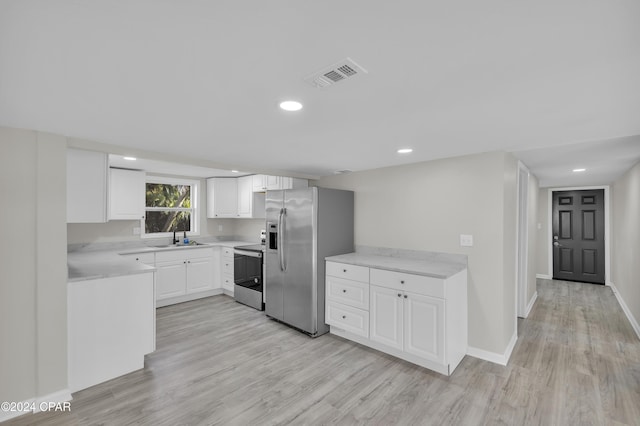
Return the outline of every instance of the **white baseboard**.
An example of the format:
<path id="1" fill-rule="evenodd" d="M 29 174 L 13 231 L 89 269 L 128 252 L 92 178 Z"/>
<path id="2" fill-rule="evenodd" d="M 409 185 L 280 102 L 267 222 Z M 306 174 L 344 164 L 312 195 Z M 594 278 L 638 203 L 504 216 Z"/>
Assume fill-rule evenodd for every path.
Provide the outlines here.
<path id="1" fill-rule="evenodd" d="M 513 350 L 517 341 L 517 331 L 515 331 L 508 346 L 503 354 L 496 353 L 472 347 L 471 346 L 468 348 L 467 355 L 487 361 L 495 363 L 501 365 L 505 366 L 507 365 Z"/>
<path id="2" fill-rule="evenodd" d="M 33 410 L 27 411 L 8 411 L 0 410 L 0 423 L 19 416 L 36 413 L 42 411 L 40 408 L 42 404 L 48 405 L 48 403 L 61 403 L 71 401 L 72 397 L 69 389 L 65 389 L 43 396 L 16 403 L 17 407 L 33 407 Z"/>
<path id="3" fill-rule="evenodd" d="M 529 315 L 537 299 L 538 295 L 537 290 L 533 295 L 526 308 L 525 313 L 525 317 L 526 319 Z"/>
<path id="4" fill-rule="evenodd" d="M 552 276 L 545 274 L 536 274 L 536 278 L 543 279 L 552 280 Z"/>
<path id="5" fill-rule="evenodd" d="M 631 325 L 640 340 L 640 326 L 638 322 L 633 315 L 620 294 L 617 289 L 613 282 L 608 282 L 608 285 L 610 285 L 615 296 L 628 319 Z"/>

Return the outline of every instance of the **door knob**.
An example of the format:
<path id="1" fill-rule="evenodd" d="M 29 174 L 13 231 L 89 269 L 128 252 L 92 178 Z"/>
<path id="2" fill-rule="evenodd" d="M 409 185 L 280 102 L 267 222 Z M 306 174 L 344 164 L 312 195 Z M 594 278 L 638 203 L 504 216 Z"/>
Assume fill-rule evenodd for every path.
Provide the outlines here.
<path id="1" fill-rule="evenodd" d="M 556 247 L 560 247 L 561 246 L 558 242 L 554 242 L 553 245 Z"/>

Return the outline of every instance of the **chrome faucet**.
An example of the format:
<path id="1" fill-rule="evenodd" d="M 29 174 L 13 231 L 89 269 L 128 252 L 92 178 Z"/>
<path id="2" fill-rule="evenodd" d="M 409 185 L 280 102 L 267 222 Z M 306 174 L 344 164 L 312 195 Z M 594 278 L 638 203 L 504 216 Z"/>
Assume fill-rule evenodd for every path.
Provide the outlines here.
<path id="1" fill-rule="evenodd" d="M 173 235 L 173 240 L 172 244 L 176 245 L 179 241 L 180 240 L 176 238 L 176 232 L 174 228 Z"/>

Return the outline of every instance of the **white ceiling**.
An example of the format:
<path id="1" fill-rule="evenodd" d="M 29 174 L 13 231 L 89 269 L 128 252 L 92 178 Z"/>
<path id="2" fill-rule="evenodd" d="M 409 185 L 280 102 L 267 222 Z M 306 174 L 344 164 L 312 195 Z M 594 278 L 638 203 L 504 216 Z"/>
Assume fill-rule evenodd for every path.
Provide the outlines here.
<path id="1" fill-rule="evenodd" d="M 267 168 L 318 176 L 344 169 L 360 170 L 494 150 L 520 151 L 547 147 L 545 158 L 560 160 L 569 145 L 586 142 L 615 143 L 619 137 L 640 135 L 640 2 L 629 0 L 549 0 L 522 2 L 498 0 L 445 2 L 349 0 L 301 1 L 109 0 L 0 0 L 0 125 L 42 130 L 140 150 L 197 159 L 249 171 Z M 369 72 L 322 90 L 303 82 L 306 76 L 348 56 Z M 304 110 L 286 114 L 276 106 L 283 99 L 301 100 Z M 401 147 L 412 147 L 415 153 L 402 156 L 394 152 Z M 610 150 L 602 149 L 599 155 L 608 156 Z"/>

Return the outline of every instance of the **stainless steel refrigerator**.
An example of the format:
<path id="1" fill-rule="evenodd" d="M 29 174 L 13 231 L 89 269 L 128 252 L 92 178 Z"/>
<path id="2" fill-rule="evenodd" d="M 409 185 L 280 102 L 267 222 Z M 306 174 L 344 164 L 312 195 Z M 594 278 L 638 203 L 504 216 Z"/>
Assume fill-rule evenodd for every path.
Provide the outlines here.
<path id="1" fill-rule="evenodd" d="M 265 257 L 265 311 L 267 315 L 314 337 L 326 333 L 329 329 L 325 322 L 325 257 L 354 251 L 354 193 L 349 191 L 313 187 L 301 189 L 266 191 L 266 217 L 267 235 Z"/>

